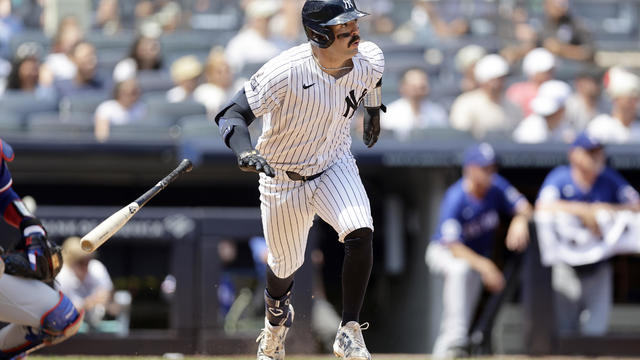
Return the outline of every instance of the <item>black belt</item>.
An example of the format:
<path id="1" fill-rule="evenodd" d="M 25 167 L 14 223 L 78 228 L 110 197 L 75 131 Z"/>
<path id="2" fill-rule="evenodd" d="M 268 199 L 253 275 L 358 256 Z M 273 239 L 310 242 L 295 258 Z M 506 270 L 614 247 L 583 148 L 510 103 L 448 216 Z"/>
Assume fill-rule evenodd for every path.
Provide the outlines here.
<path id="1" fill-rule="evenodd" d="M 321 172 L 313 175 L 307 176 L 303 176 L 297 173 L 290 171 L 286 171 L 286 175 L 292 180 L 297 181 L 308 181 L 313 180 L 317 178 L 325 172 L 323 171 Z"/>

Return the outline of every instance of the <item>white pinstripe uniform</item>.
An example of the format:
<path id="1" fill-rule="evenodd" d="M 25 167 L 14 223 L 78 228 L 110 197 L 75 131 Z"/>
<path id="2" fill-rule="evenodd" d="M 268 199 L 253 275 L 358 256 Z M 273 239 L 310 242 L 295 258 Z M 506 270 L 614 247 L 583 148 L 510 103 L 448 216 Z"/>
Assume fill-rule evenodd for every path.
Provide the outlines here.
<path id="1" fill-rule="evenodd" d="M 361 42 L 359 51 L 353 58 L 353 70 L 338 79 L 323 72 L 312 55 L 311 45 L 307 43 L 289 49 L 267 63 L 245 83 L 245 90 L 251 109 L 256 117 L 263 116 L 263 130 L 256 147 L 275 171 L 276 175 L 273 179 L 260 172 L 259 186 L 264 234 L 269 248 L 268 263 L 275 275 L 284 279 L 302 266 L 308 233 L 316 213 L 338 232 L 340 242 L 349 233 L 360 228 L 373 228 L 369 201 L 351 151 L 350 123 L 355 111 L 367 92 L 372 91 L 382 76 L 384 65 L 383 53 L 378 46 L 370 42 Z M 287 177 L 285 171 L 292 171 L 304 176 L 309 176 L 323 172 L 318 178 L 308 181 L 293 181 Z"/>

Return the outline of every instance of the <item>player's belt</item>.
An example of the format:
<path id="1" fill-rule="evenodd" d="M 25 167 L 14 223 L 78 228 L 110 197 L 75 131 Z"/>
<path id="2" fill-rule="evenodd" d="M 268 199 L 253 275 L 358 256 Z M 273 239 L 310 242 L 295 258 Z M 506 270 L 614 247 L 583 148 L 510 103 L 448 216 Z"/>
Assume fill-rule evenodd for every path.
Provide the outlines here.
<path id="1" fill-rule="evenodd" d="M 313 180 L 317 178 L 325 172 L 323 171 L 321 172 L 313 175 L 307 176 L 303 176 L 297 173 L 290 171 L 286 171 L 287 176 L 292 180 L 297 181 L 308 181 Z"/>

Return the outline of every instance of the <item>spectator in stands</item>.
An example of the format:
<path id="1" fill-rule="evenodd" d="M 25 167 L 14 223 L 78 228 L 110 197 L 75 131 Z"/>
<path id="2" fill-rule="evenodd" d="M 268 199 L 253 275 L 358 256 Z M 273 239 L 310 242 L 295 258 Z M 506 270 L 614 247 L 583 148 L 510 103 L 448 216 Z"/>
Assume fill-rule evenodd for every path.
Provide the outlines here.
<path id="1" fill-rule="evenodd" d="M 456 54 L 454 61 L 457 69 L 462 75 L 460 82 L 460 91 L 465 92 L 470 91 L 478 88 L 479 85 L 476 80 L 474 74 L 475 64 L 483 57 L 487 54 L 486 50 L 479 45 L 471 44 L 460 49 Z"/>
<path id="2" fill-rule="evenodd" d="M 575 216 L 596 236 L 601 237 L 596 215 L 599 210 L 615 211 L 627 209 L 636 211 L 640 210 L 640 198 L 636 190 L 616 171 L 606 166 L 604 147 L 597 139 L 582 132 L 574 141 L 568 154 L 569 165 L 558 166 L 549 173 L 542 184 L 536 203 L 536 211 L 552 211 L 557 216 L 561 213 Z M 564 264 L 552 266 L 552 285 L 554 290 L 557 326 L 558 333 L 562 335 L 579 333 L 591 336 L 603 335 L 607 330 L 612 300 L 612 268 L 608 259 L 597 263 L 575 267 Z"/>
<path id="3" fill-rule="evenodd" d="M 176 86 L 169 90 L 166 95 L 167 101 L 171 102 L 171 103 L 184 101 L 192 98 L 194 92 L 198 85 L 201 74 L 202 76 L 203 67 L 199 60 L 194 55 L 188 55 L 178 59 L 172 64 L 170 69 L 172 80 Z"/>
<path id="4" fill-rule="evenodd" d="M 613 106 L 611 114 L 602 114 L 593 119 L 588 125 L 587 130 L 590 134 L 598 138 L 601 142 L 608 143 L 640 143 L 640 123 L 636 120 L 637 114 L 638 102 L 640 95 L 640 80 L 638 76 L 624 69 L 614 67 L 608 71 L 608 83 L 606 91 L 613 102 Z"/>
<path id="5" fill-rule="evenodd" d="M 100 261 L 95 258 L 93 253 L 88 253 L 81 249 L 79 237 L 70 237 L 63 242 L 63 258 L 64 264 L 56 279 L 56 286 L 69 297 L 76 308 L 85 310 L 85 322 L 89 325 L 90 329 L 95 330 L 106 314 L 114 315 L 119 311 L 113 302 L 113 285 L 107 269 Z"/>
<path id="6" fill-rule="evenodd" d="M 119 4 L 119 0 L 98 0 L 96 7 L 93 26 L 99 29 L 104 33 L 112 35 L 118 32 L 121 26 Z"/>
<path id="7" fill-rule="evenodd" d="M 574 137 L 573 129 L 570 128 L 566 120 L 565 113 L 565 104 L 571 93 L 571 89 L 568 84 L 558 80 L 551 80 L 542 84 L 537 92 L 537 96 L 531 101 L 532 114 L 526 117 L 518 126 L 513 134 L 514 141 L 521 143 L 540 143 L 549 141 L 556 142 L 572 142 Z"/>
<path id="8" fill-rule="evenodd" d="M 122 125 L 141 121 L 146 117 L 147 113 L 146 105 L 140 99 L 140 89 L 135 78 L 131 78 L 115 84 L 113 99 L 105 101 L 97 107 L 94 118 L 95 124 L 95 136 L 98 141 L 105 141 L 109 137 L 111 125 Z"/>
<path id="9" fill-rule="evenodd" d="M 270 19 L 279 11 L 280 7 L 279 3 L 275 0 L 253 0 L 246 6 L 246 13 L 247 23 L 241 31 L 228 42 L 226 49 L 226 56 L 235 73 L 239 73 L 246 64 L 256 64 L 260 65 L 280 53 L 287 46 L 284 42 L 272 36 L 270 29 Z"/>
<path id="10" fill-rule="evenodd" d="M 491 258 L 495 230 L 499 222 L 499 214 L 513 216 L 506 235 L 506 245 L 510 250 L 521 251 L 525 249 L 529 240 L 528 222 L 531 217 L 532 208 L 527 199 L 505 179 L 496 173 L 496 158 L 492 147 L 487 142 L 467 148 L 464 156 L 463 177 L 447 189 L 441 205 L 438 227 L 428 246 L 425 259 L 431 271 L 444 276 L 443 307 L 440 331 L 433 349 L 433 357 L 437 359 L 458 357 L 467 355 L 468 335 L 470 324 L 483 284 L 490 292 L 500 292 L 505 284 L 503 275 Z"/>
<path id="11" fill-rule="evenodd" d="M 95 48 L 91 43 L 84 41 L 79 41 L 73 48 L 71 52 L 71 59 L 77 70 L 73 78 L 69 79 L 64 79 L 54 82 L 58 98 L 68 97 L 87 92 L 93 92 L 106 91 L 107 89 L 104 81 L 98 77 L 96 72 L 97 64 L 97 58 Z"/>
<path id="12" fill-rule="evenodd" d="M 135 77 L 138 71 L 158 71 L 163 69 L 163 61 L 161 51 L 160 43 L 158 39 L 160 35 L 159 28 L 156 32 L 150 32 L 138 35 L 131 47 L 128 57 L 117 63 L 114 69 L 113 75 L 114 81 L 119 82 L 127 79 L 131 77 Z"/>
<path id="13" fill-rule="evenodd" d="M 443 8 L 447 6 L 446 2 L 435 1 L 431 0 L 414 0 L 409 21 L 399 27 L 394 34 L 394 38 L 398 41 L 403 43 L 416 42 L 433 42 L 443 38 L 449 38 L 458 37 L 469 32 L 469 25 L 468 21 L 461 17 L 461 13 L 456 9 L 444 13 Z"/>
<path id="14" fill-rule="evenodd" d="M 479 60 L 475 66 L 474 73 L 476 80 L 481 86 L 477 89 L 460 95 L 454 102 L 451 109 L 450 120 L 453 127 L 460 130 L 469 131 L 478 139 L 482 138 L 490 131 L 511 131 L 522 118 L 521 111 L 516 105 L 505 99 L 503 95 L 504 81 L 509 72 L 509 67 L 507 63 L 500 55 L 490 54 Z"/>
<path id="15" fill-rule="evenodd" d="M 11 0 L 0 0 L 0 56 L 10 59 L 12 55 L 10 45 L 11 38 L 16 34 L 22 31 L 23 27 L 21 20 L 12 14 L 12 4 Z"/>
<path id="16" fill-rule="evenodd" d="M 84 33 L 76 18 L 72 17 L 66 17 L 60 21 L 56 35 L 54 37 L 51 52 L 45 60 L 45 66 L 53 73 L 55 80 L 63 80 L 72 79 L 76 74 L 77 69 L 76 65 L 72 59 L 72 52 L 75 47 L 84 37 Z"/>
<path id="17" fill-rule="evenodd" d="M 528 53 L 532 50 L 537 47 L 538 38 L 538 34 L 534 26 L 529 23 L 531 18 L 525 8 L 526 2 L 514 7 L 506 6 L 501 13 L 501 20 L 498 24 L 498 29 L 497 34 L 502 43 L 502 47 L 499 54 L 504 57 L 509 64 L 514 64 L 522 59 Z"/>
<path id="18" fill-rule="evenodd" d="M 587 70 L 578 74 L 574 80 L 575 93 L 567 99 L 566 108 L 566 117 L 569 124 L 573 128 L 578 132 L 583 131 L 591 121 L 598 115 L 607 111 L 607 107 L 601 95 L 601 76 L 599 71 L 595 70 Z"/>
<path id="19" fill-rule="evenodd" d="M 544 47 L 558 57 L 579 61 L 592 61 L 594 56 L 594 49 L 593 40 L 590 32 L 582 22 L 570 13 L 570 0 L 545 0 L 544 4 L 545 20 L 541 35 L 541 41 Z"/>
<path id="20" fill-rule="evenodd" d="M 207 113 L 216 114 L 222 105 L 226 103 L 232 94 L 237 89 L 233 89 L 233 76 L 230 65 L 227 61 L 223 51 L 217 48 L 213 48 L 210 53 L 205 66 L 205 75 L 207 82 L 200 85 L 194 90 L 194 99 L 206 106 Z"/>
<path id="21" fill-rule="evenodd" d="M 44 99 L 54 100 L 55 94 L 52 86 L 53 82 L 53 75 L 49 72 L 47 68 L 43 68 L 40 63 L 40 59 L 43 53 L 43 49 L 38 43 L 30 42 L 25 42 L 17 48 L 11 67 L 12 68 L 8 78 L 7 87 L 7 91 L 17 91 L 33 93 L 39 98 Z"/>
<path id="22" fill-rule="evenodd" d="M 553 79 L 553 72 L 555 64 L 554 56 L 547 50 L 543 48 L 537 48 L 530 51 L 524 58 L 522 65 L 523 72 L 527 77 L 527 81 L 519 82 L 513 84 L 507 89 L 506 94 L 507 99 L 519 106 L 526 117 L 533 111 L 530 106 L 531 101 L 537 96 L 539 86 L 546 81 Z"/>
<path id="23" fill-rule="evenodd" d="M 432 127 L 449 127 L 448 118 L 446 110 L 440 105 L 432 101 L 428 100 L 430 89 L 428 75 L 423 69 L 417 68 L 406 70 L 401 79 L 400 90 L 401 98 L 391 103 L 388 107 L 388 112 L 382 116 L 380 128 L 393 131 L 395 137 L 401 140 L 405 140 L 411 135 L 412 131 L 424 129 Z"/>

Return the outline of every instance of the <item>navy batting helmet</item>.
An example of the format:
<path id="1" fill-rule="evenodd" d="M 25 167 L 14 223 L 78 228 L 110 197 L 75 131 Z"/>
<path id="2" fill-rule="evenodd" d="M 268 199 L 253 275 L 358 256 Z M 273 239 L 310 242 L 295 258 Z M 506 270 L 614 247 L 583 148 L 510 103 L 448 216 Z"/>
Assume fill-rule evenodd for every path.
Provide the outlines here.
<path id="1" fill-rule="evenodd" d="M 365 16 L 369 14 L 358 10 L 355 5 L 354 0 L 307 0 L 304 5 L 302 11 L 302 21 L 308 39 L 312 44 L 321 48 L 327 48 L 334 42 L 334 34 L 327 26 L 343 24 L 348 22 Z"/>

